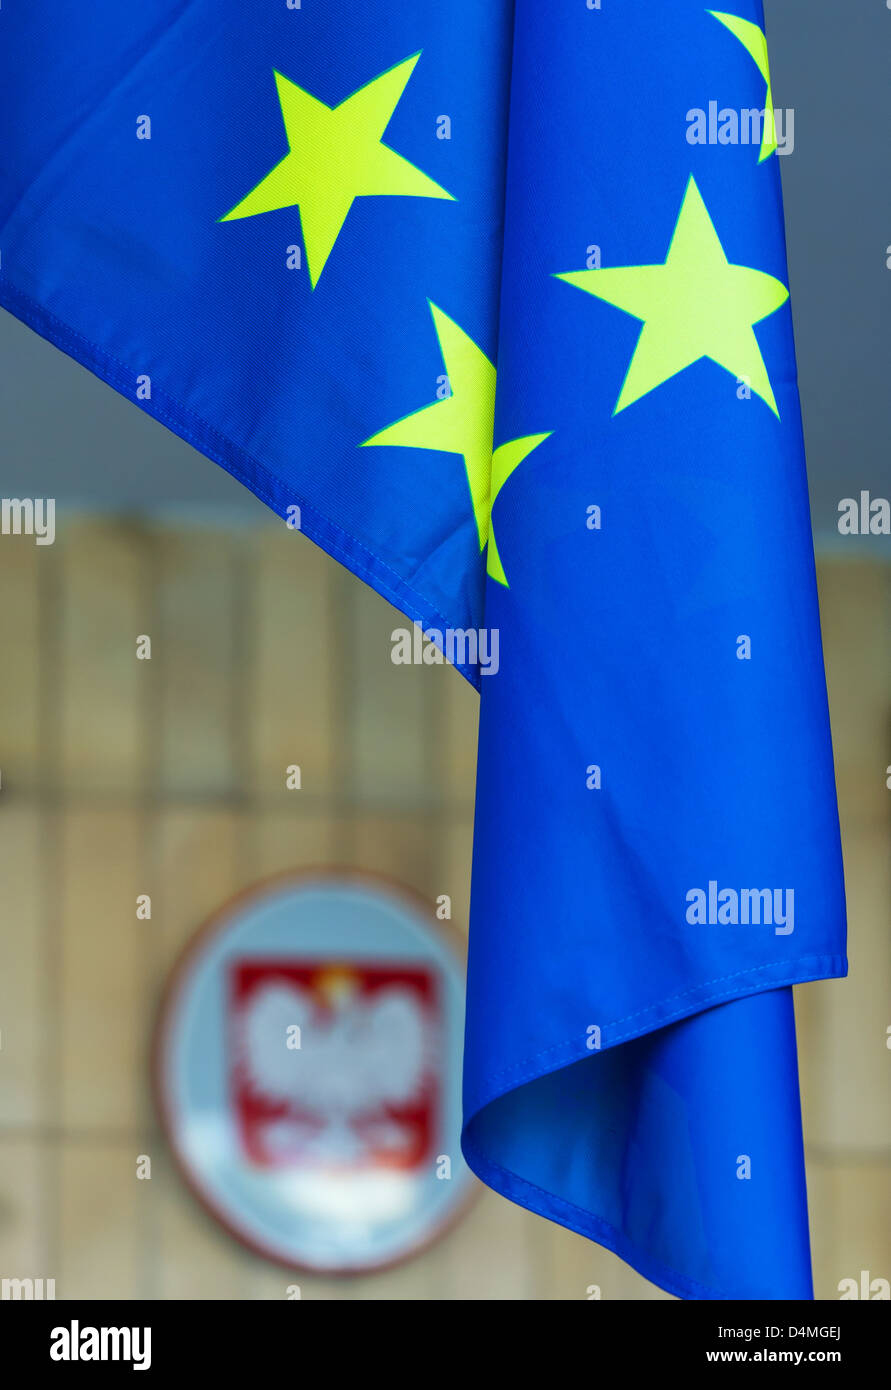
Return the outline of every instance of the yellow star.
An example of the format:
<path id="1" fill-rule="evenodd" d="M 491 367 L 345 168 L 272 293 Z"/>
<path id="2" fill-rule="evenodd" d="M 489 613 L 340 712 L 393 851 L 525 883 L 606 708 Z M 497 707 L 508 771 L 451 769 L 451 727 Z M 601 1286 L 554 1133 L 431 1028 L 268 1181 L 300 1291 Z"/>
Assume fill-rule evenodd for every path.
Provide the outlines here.
<path id="1" fill-rule="evenodd" d="M 758 270 L 729 263 L 694 178 L 690 178 L 665 264 L 593 269 L 556 276 L 642 320 L 644 325 L 613 414 L 620 412 L 704 356 L 711 359 L 739 380 L 745 380 L 779 418 L 779 411 L 753 325 L 778 310 L 788 298 L 788 289 L 776 278 Z"/>
<path id="2" fill-rule="evenodd" d="M 708 11 L 736 37 L 753 59 L 767 85 L 764 107 L 765 116 L 759 162 L 764 162 L 777 148 L 777 143 L 767 41 L 764 31 L 755 23 L 728 13 Z"/>
<path id="3" fill-rule="evenodd" d="M 487 573 L 506 588 L 508 584 L 491 528 L 491 507 L 504 484 L 516 468 L 549 434 L 534 435 L 506 443 L 493 452 L 496 369 L 470 337 L 437 306 L 429 301 L 450 388 L 450 396 L 422 408 L 370 437 L 360 447 L 384 445 L 427 449 L 457 454 L 463 456 L 481 553 L 488 543 Z"/>
<path id="4" fill-rule="evenodd" d="M 448 192 L 381 141 L 383 135 L 418 60 L 420 52 L 374 79 L 333 109 L 276 71 L 275 78 L 290 151 L 220 222 L 298 205 L 311 287 L 315 287 L 355 199 L 364 196 L 415 196 L 454 200 Z"/>

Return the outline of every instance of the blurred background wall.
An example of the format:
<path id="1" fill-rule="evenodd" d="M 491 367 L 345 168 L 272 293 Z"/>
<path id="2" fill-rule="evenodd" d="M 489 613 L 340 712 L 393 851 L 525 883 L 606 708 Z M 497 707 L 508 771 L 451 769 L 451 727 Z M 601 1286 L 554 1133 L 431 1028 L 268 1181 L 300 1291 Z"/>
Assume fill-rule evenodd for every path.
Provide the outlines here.
<path id="1" fill-rule="evenodd" d="M 0 1274 L 56 1277 L 58 1297 L 276 1298 L 297 1276 L 306 1298 L 582 1298 L 592 1282 L 608 1297 L 665 1297 L 614 1257 L 485 1191 L 456 1229 L 422 1256 L 386 1273 L 341 1281 L 289 1275 L 242 1250 L 194 1203 L 170 1165 L 148 1089 L 148 1041 L 161 985 L 171 964 L 204 917 L 240 888 L 274 871 L 334 861 L 386 871 L 432 898 L 450 893 L 458 927 L 467 928 L 477 697 L 450 668 L 392 666 L 389 633 L 402 623 L 396 611 L 283 525 L 218 528 L 71 517 L 52 548 L 7 536 L 0 547 L 0 676 L 2 956 L 0 987 Z M 891 990 L 889 803 L 884 772 L 889 731 L 891 568 L 878 561 L 830 559 L 819 567 L 850 906 L 851 978 L 802 986 L 797 995 L 817 1289 L 831 1299 L 841 1278 L 887 1277 L 891 1266 L 891 1134 L 886 1036 Z M 295 761 L 302 767 L 302 790 L 285 791 L 284 768 Z M 135 660 L 136 636 L 152 635 L 152 661 Z M 152 896 L 152 920 L 136 920 L 136 893 Z M 150 1182 L 135 1180 L 139 1154 L 154 1160 Z"/>
<path id="2" fill-rule="evenodd" d="M 174 959 L 205 916 L 241 887 L 278 870 L 334 861 L 388 872 L 430 896 L 451 893 L 457 926 L 467 928 L 477 698 L 453 670 L 391 665 L 389 632 L 405 620 L 305 541 L 279 524 L 238 484 L 4 314 L 0 320 L 0 494 L 58 498 L 57 543 L 38 548 L 31 537 L 2 537 L 0 558 L 0 1274 L 55 1277 L 58 1297 L 279 1298 L 297 1277 L 306 1298 L 579 1299 L 596 1282 L 606 1297 L 665 1297 L 614 1257 L 485 1191 L 460 1224 L 426 1253 L 387 1273 L 340 1281 L 291 1275 L 243 1251 L 196 1205 L 171 1167 L 150 1101 L 146 1053 L 160 988 Z M 797 999 L 817 1296 L 836 1299 L 841 1278 L 891 1277 L 891 1110 L 887 1101 L 891 1015 L 891 567 L 889 538 L 838 535 L 840 498 L 891 495 L 891 407 L 886 386 L 891 188 L 886 150 L 890 12 L 871 0 L 777 0 L 767 5 L 776 105 L 796 108 L 796 151 L 783 160 L 790 259 L 850 909 L 851 978 L 800 987 Z M 135 894 L 152 894 L 152 921 L 136 920 Z M 285 791 L 283 768 L 300 763 L 302 790 Z M 136 1155 L 152 1155 L 152 1181 L 135 1180 Z M 137 635 L 152 636 L 152 661 L 135 660 Z"/>

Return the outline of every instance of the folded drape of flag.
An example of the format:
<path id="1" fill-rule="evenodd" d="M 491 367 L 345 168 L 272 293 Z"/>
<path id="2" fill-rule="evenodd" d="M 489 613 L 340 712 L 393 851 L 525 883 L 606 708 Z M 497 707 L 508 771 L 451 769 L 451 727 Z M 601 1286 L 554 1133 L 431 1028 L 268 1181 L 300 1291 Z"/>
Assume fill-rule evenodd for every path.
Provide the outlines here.
<path id="1" fill-rule="evenodd" d="M 845 973 L 844 899 L 785 259 L 777 143 L 760 0 L 713 12 L 693 0 L 454 1 L 448 6 L 354 0 L 269 5 L 268 0 L 98 0 L 77 10 L 47 0 L 0 15 L 0 295 L 3 305 L 215 460 L 443 643 L 482 694 L 466 1032 L 464 1154 L 479 1176 L 504 1195 L 609 1247 L 662 1287 L 686 1298 L 812 1297 L 791 985 Z"/>

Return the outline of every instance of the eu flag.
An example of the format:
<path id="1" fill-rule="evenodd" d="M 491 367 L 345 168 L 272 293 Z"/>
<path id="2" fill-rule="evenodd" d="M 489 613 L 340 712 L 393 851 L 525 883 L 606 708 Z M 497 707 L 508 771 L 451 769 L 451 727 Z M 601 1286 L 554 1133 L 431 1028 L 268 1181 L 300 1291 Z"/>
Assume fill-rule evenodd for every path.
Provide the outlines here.
<path id="1" fill-rule="evenodd" d="M 812 1297 L 791 985 L 845 973 L 844 900 L 785 255 L 779 169 L 783 122 L 775 118 L 761 0 L 710 11 L 698 0 L 455 0 L 447 7 L 395 0 L 146 0 L 138 5 L 5 5 L 0 20 L 0 298 L 7 308 L 224 467 L 407 614 L 480 690 L 481 714 L 468 985 L 463 1151 L 480 1178 L 507 1197 L 608 1247 L 667 1290 L 689 1299 Z"/>

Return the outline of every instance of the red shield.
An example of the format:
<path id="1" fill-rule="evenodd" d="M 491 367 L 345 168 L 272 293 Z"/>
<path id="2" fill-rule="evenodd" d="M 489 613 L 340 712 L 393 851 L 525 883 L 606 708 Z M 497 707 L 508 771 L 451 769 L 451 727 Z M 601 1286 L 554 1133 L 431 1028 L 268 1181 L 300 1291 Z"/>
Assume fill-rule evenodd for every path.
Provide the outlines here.
<path id="1" fill-rule="evenodd" d="M 228 1036 L 233 1104 L 244 1154 L 257 1167 L 311 1167 L 342 1170 L 373 1167 L 420 1168 L 430 1155 L 438 1103 L 439 1009 L 435 977 L 419 965 L 367 965 L 356 961 L 239 959 L 230 963 Z"/>

